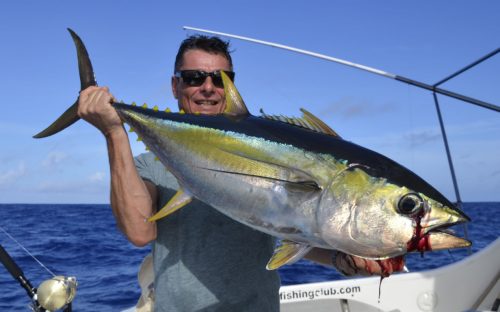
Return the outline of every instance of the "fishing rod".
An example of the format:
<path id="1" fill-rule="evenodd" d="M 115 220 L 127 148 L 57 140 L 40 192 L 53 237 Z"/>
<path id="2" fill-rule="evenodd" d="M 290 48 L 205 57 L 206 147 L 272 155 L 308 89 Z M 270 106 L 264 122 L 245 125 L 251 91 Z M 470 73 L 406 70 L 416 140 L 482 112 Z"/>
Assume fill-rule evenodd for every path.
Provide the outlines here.
<path id="1" fill-rule="evenodd" d="M 355 63 L 345 60 L 306 50 L 292 47 L 281 44 L 260 40 L 242 36 L 226 33 L 203 29 L 187 26 L 183 26 L 183 29 L 213 34 L 216 35 L 233 38 L 256 43 L 286 50 L 319 58 L 355 68 L 379 75 L 424 89 L 450 97 L 454 98 L 485 108 L 500 112 L 500 106 L 495 105 L 493 104 L 437 87 L 438 84 L 431 85 L 405 77 L 367 66 Z M 495 49 L 488 58 L 500 52 L 500 48 Z"/>
<path id="2" fill-rule="evenodd" d="M 54 276 L 53 278 L 46 280 L 40 284 L 39 288 L 34 288 L 22 270 L 0 243 L 0 261 L 15 280 L 19 282 L 21 286 L 27 293 L 32 302 L 32 310 L 36 312 L 46 312 L 55 311 L 64 308 L 63 312 L 72 312 L 72 304 L 76 291 L 76 279 L 72 277 L 56 276 L 25 248 L 4 229 L 0 226 L 0 230 L 3 232 L 16 243 L 45 269 Z"/>
<path id="3" fill-rule="evenodd" d="M 38 307 L 38 304 L 34 298 L 36 298 L 36 290 L 25 276 L 22 270 L 16 263 L 0 243 L 0 261 L 11 275 L 15 279 L 19 282 L 21 286 L 25 289 L 28 295 L 35 303 Z M 44 311 L 43 309 L 39 311 Z"/>

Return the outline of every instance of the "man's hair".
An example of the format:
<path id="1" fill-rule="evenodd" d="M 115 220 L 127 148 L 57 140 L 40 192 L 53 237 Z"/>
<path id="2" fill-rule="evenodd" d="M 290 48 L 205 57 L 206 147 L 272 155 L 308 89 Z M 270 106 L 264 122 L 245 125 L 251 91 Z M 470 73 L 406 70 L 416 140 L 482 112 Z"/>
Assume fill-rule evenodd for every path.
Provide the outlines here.
<path id="1" fill-rule="evenodd" d="M 182 42 L 176 55 L 174 71 L 179 70 L 182 65 L 184 53 L 190 50 L 201 50 L 213 54 L 220 54 L 228 60 L 231 70 L 233 66 L 232 61 L 229 49 L 229 42 L 224 41 L 217 37 L 213 36 L 198 35 L 194 35 L 187 38 Z"/>

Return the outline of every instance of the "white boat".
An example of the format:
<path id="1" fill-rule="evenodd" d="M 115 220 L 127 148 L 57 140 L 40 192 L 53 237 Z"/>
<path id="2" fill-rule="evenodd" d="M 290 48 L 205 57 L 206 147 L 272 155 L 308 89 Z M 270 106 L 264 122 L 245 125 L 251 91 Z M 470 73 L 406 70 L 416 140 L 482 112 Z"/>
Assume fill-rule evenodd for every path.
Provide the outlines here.
<path id="1" fill-rule="evenodd" d="M 395 274 L 383 280 L 381 286 L 379 277 L 349 279 L 336 281 L 285 286 L 280 288 L 281 312 L 300 312 L 304 311 L 327 312 L 354 312 L 361 311 L 365 312 L 386 311 L 441 311 L 445 312 L 456 311 L 498 311 L 500 303 L 500 237 L 482 250 L 455 263 L 435 269 L 421 272 Z"/>

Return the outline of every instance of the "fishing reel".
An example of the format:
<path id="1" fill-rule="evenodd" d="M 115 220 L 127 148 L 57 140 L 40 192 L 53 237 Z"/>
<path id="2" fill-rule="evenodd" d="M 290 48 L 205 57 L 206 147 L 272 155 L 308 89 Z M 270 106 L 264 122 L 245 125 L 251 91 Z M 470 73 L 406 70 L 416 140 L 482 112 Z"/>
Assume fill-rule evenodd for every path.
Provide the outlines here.
<path id="1" fill-rule="evenodd" d="M 75 277 L 54 276 L 54 277 L 41 283 L 38 289 L 34 288 L 30 282 L 25 276 L 22 270 L 10 256 L 4 248 L 0 244 L 0 263 L 2 263 L 15 280 L 17 280 L 26 291 L 33 302 L 31 307 L 34 312 L 52 312 L 64 308 L 63 312 L 72 312 L 71 303 L 75 296 L 77 284 Z"/>
<path id="2" fill-rule="evenodd" d="M 33 298 L 43 310 L 39 309 L 38 307 L 34 307 L 34 311 L 55 311 L 64 308 L 66 309 L 63 311 L 71 311 L 71 308 L 67 308 L 75 297 L 77 284 L 75 277 L 54 276 L 54 277 L 41 283 L 37 289 L 36 294 Z"/>

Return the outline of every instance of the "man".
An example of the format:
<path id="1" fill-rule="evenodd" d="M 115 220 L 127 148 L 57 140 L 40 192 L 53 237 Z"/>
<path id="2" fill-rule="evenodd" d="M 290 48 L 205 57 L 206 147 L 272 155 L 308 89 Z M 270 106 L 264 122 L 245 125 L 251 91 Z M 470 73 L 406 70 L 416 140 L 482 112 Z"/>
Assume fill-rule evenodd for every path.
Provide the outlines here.
<path id="1" fill-rule="evenodd" d="M 134 160 L 126 132 L 118 115 L 110 104 L 115 99 L 106 87 L 90 87 L 81 92 L 78 115 L 98 128 L 105 136 L 108 149 L 111 175 L 111 205 L 119 228 L 134 245 L 141 247 L 153 241 L 153 251 L 155 278 L 155 311 L 279 311 L 279 277 L 277 271 L 266 271 L 265 266 L 273 252 L 275 242 L 273 238 L 236 222 L 203 203 L 196 200 L 174 214 L 155 223 L 145 222 L 174 195 L 178 186 L 175 179 L 151 153 L 143 154 Z M 186 112 L 213 115 L 222 113 L 225 108 L 225 98 L 219 71 L 224 70 L 232 77 L 233 66 L 227 43 L 215 37 L 195 36 L 184 40 L 176 57 L 172 87 L 173 96 L 178 100 L 179 108 Z M 346 274 L 365 273 L 380 273 L 381 269 L 378 263 L 337 253 L 333 264 Z M 307 257 L 323 264 L 332 265 L 332 251 L 313 249 Z M 401 269 L 389 267 L 383 268 L 389 272 Z"/>

